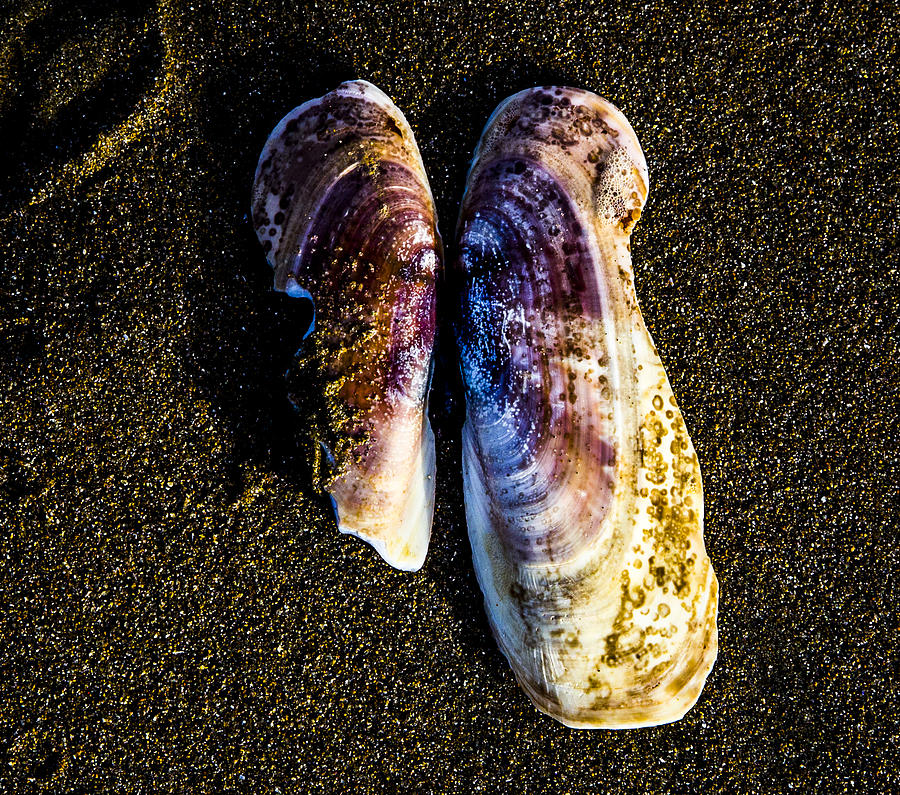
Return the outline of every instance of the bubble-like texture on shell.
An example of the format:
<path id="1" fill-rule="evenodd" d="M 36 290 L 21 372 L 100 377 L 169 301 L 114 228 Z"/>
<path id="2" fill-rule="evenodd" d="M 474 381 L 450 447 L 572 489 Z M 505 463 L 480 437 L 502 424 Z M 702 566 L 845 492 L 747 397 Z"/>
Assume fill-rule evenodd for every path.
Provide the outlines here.
<path id="1" fill-rule="evenodd" d="M 464 495 L 473 559 L 493 632 L 523 688 L 540 709 L 573 728 L 628 728 L 678 720 L 697 700 L 717 654 L 717 582 L 703 544 L 703 496 L 698 461 L 662 365 L 637 305 L 628 238 L 646 200 L 649 180 L 642 150 L 627 120 L 612 104 L 584 90 L 550 87 L 520 92 L 500 105 L 488 123 L 475 154 L 458 226 L 458 257 L 453 271 L 462 292 L 457 331 L 466 391 L 467 417 L 463 432 Z"/>
<path id="2" fill-rule="evenodd" d="M 314 303 L 314 325 L 298 333 L 313 336 L 298 354 L 299 399 L 319 401 L 322 416 L 311 427 L 317 473 L 333 499 L 339 529 L 370 542 L 393 567 L 410 570 L 420 568 L 427 550 L 433 511 L 434 479 L 434 441 L 427 415 L 427 396 L 435 331 L 435 281 L 442 255 L 432 196 L 413 134 L 402 114 L 385 94 L 366 81 L 352 81 L 291 111 L 272 132 L 261 155 L 254 185 L 252 220 L 275 273 L 275 288 Z"/>

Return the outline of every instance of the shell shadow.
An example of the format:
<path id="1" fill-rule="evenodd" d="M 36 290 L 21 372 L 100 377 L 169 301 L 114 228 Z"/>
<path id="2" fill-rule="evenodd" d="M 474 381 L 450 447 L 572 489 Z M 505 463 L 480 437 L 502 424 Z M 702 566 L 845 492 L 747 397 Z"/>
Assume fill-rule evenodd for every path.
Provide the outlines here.
<path id="1" fill-rule="evenodd" d="M 210 207 L 218 207 L 220 221 L 203 245 L 208 257 L 192 289 L 197 308 L 188 366 L 221 420 L 225 422 L 235 445 L 231 458 L 230 488 L 236 493 L 240 488 L 240 469 L 249 465 L 271 471 L 328 509 L 324 514 L 331 516 L 330 503 L 313 489 L 311 467 L 302 448 L 302 420 L 288 399 L 286 374 L 310 321 L 310 304 L 272 290 L 272 272 L 249 220 L 251 188 L 259 155 L 269 134 L 286 112 L 308 99 L 320 95 L 353 76 L 347 65 L 313 48 L 285 40 L 277 42 L 265 53 L 251 52 L 214 75 L 206 86 L 206 115 L 203 120 L 205 161 L 198 165 L 212 180 L 205 190 Z"/>

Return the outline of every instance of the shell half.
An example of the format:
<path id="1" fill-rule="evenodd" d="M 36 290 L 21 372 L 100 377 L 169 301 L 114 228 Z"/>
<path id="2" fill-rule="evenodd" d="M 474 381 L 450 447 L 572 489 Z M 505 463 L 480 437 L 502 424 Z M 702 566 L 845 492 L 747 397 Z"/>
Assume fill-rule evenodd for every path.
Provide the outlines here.
<path id="1" fill-rule="evenodd" d="M 704 547 L 702 486 L 698 460 L 664 370 L 636 301 L 629 238 L 646 199 L 649 181 L 645 158 L 632 128 L 618 108 L 583 90 L 553 87 L 522 91 L 503 102 L 489 121 L 475 154 L 458 225 L 458 255 L 453 274 L 461 290 L 457 334 L 466 393 L 467 417 L 463 432 L 464 498 L 473 558 L 491 627 L 521 686 L 539 709 L 567 725 L 580 728 L 631 728 L 680 719 L 698 698 L 717 655 L 717 581 Z"/>
<path id="2" fill-rule="evenodd" d="M 297 385 L 295 402 L 309 403 L 311 450 L 316 480 L 332 497 L 339 531 L 367 540 L 391 566 L 409 571 L 420 568 L 427 552 L 434 505 L 434 440 L 426 409 L 435 331 L 435 284 L 442 257 L 432 195 L 414 136 L 404 116 L 384 93 L 366 81 L 352 81 L 291 111 L 274 129 L 261 154 L 253 189 L 252 218 L 258 236 L 275 271 L 275 289 L 314 303 L 313 322 L 298 335 L 312 337 L 299 351 L 291 381 Z"/>

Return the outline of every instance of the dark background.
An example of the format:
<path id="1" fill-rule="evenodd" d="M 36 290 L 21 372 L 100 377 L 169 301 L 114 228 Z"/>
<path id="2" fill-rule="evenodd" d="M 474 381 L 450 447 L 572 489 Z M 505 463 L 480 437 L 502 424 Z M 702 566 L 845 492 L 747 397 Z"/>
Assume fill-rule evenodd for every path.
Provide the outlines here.
<path id="1" fill-rule="evenodd" d="M 4 5 L 0 35 L 0 635 L 0 792 L 374 792 L 677 793 L 888 792 L 900 785 L 897 769 L 898 589 L 898 222 L 897 7 L 865 3 L 664 5 L 647 3 L 220 2 L 169 0 L 112 10 L 107 2 L 38 1 Z M 452 348 L 442 339 L 432 411 L 439 447 L 437 507 L 430 555 L 418 575 L 393 572 L 361 541 L 338 535 L 329 513 L 311 491 L 299 444 L 304 422 L 289 406 L 283 376 L 298 340 L 298 309 L 271 288 L 271 275 L 247 218 L 253 172 L 267 133 L 290 108 L 352 77 L 366 77 L 393 97 L 417 133 L 449 251 L 468 160 L 487 116 L 507 94 L 539 83 L 561 83 L 595 90 L 624 109 L 644 148 L 652 177 L 649 203 L 632 239 L 638 294 L 700 457 L 706 493 L 706 544 L 720 581 L 720 656 L 697 706 L 678 724 L 635 731 L 572 731 L 539 714 L 524 697 L 489 634 L 465 536 L 458 443 L 460 404 Z"/>

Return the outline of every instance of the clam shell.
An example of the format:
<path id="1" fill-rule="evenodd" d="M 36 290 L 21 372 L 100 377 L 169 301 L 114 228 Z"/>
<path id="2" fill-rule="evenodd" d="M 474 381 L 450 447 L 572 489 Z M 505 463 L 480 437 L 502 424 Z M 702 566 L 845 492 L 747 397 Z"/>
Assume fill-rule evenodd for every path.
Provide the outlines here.
<path id="1" fill-rule="evenodd" d="M 422 566 L 428 546 L 434 503 L 434 440 L 426 410 L 435 328 L 435 280 L 442 256 L 432 196 L 414 136 L 404 116 L 384 93 L 366 81 L 352 81 L 291 111 L 275 128 L 261 153 L 253 190 L 252 220 L 275 273 L 275 289 L 314 303 L 314 319 L 308 329 L 298 329 L 298 337 L 313 335 L 300 351 L 293 379 L 300 384 L 298 401 L 313 395 L 312 452 L 317 480 L 332 496 L 339 530 L 367 541 L 394 567 L 412 571 Z"/>
<path id="2" fill-rule="evenodd" d="M 630 234 L 646 199 L 649 181 L 645 159 L 631 126 L 615 106 L 588 91 L 552 87 L 522 91 L 501 104 L 488 123 L 475 154 L 458 226 L 458 258 L 453 269 L 461 299 L 457 330 L 466 393 L 467 417 L 463 432 L 464 498 L 474 562 L 492 629 L 521 686 L 539 709 L 573 728 L 625 728 L 661 724 L 681 718 L 696 701 L 717 655 L 717 581 L 704 547 L 702 486 L 697 457 L 661 362 L 638 308 L 630 256 Z"/>

